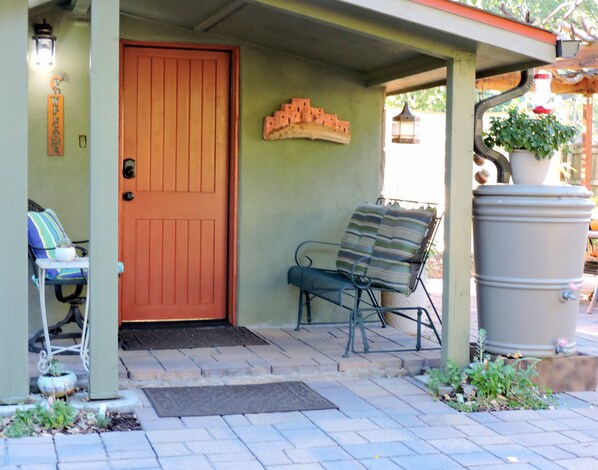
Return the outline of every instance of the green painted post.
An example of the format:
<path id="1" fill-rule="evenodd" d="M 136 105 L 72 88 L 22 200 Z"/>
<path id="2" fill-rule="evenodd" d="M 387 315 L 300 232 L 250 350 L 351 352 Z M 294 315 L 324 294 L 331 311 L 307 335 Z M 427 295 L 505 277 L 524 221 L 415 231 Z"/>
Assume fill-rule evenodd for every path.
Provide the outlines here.
<path id="1" fill-rule="evenodd" d="M 5 247 L 4 269 L 0 270 L 0 359 L 0 404 L 17 403 L 25 399 L 29 391 L 27 340 L 28 330 L 28 288 L 26 204 L 27 194 L 28 140 L 27 104 L 28 88 L 28 72 L 27 57 L 29 40 L 28 27 L 28 0 L 3 0 L 0 4 L 0 44 L 6 45 L 2 50 L 2 65 L 4 72 L 0 78 L 0 100 L 3 110 L 0 114 L 0 162 L 2 169 L 0 173 L 0 197 L 2 201 L 3 227 L 0 231 L 0 246 Z"/>
<path id="2" fill-rule="evenodd" d="M 444 230 L 443 285 L 443 295 L 442 314 L 443 318 L 442 339 L 442 363 L 446 365 L 449 359 L 463 366 L 469 363 L 471 249 L 472 195 L 472 181 L 471 177 L 474 116 L 475 60 L 474 53 L 455 53 L 452 59 L 448 59 L 446 131 L 445 178 L 445 192 L 446 210 Z"/>
<path id="3" fill-rule="evenodd" d="M 118 148 L 119 48 L 119 0 L 92 1 L 91 16 L 90 122 L 90 286 L 90 355 L 89 394 L 91 399 L 108 399 L 118 397 L 118 279 L 117 268 L 118 246 Z"/>

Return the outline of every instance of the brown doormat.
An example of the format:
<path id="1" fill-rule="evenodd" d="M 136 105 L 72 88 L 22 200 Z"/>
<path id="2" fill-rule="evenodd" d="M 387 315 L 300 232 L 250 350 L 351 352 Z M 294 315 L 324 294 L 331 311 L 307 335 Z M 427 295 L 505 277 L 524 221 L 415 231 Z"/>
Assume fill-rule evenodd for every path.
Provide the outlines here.
<path id="1" fill-rule="evenodd" d="M 211 347 L 265 345 L 269 343 L 244 327 L 184 327 L 136 328 L 121 329 L 119 333 L 120 346 L 124 350 L 153 350 Z"/>
<path id="2" fill-rule="evenodd" d="M 142 388 L 159 417 L 180 417 L 264 413 L 333 409 L 339 408 L 317 393 L 303 382 L 293 381 L 261 384 L 185 387 Z"/>

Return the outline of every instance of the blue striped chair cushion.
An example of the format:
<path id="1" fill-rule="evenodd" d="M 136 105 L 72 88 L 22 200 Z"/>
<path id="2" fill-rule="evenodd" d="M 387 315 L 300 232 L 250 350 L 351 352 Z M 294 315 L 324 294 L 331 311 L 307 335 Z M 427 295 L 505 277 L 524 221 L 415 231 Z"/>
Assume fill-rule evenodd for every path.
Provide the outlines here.
<path id="1" fill-rule="evenodd" d="M 341 245 L 337 256 L 336 265 L 338 272 L 346 276 L 350 277 L 354 264 L 361 258 L 365 256 L 366 258 L 358 263 L 355 270 L 355 275 L 363 275 L 368 267 L 376 239 L 376 237 L 380 223 L 388 207 L 371 204 L 365 204 L 358 207 L 353 214 L 343 237 L 341 241 Z"/>
<path id="2" fill-rule="evenodd" d="M 393 289 L 406 294 L 409 293 L 410 269 L 410 263 L 423 243 L 435 213 L 435 209 L 404 209 L 397 206 L 389 206 L 380 224 L 367 274 L 371 281 L 373 286 Z"/>
<path id="3" fill-rule="evenodd" d="M 28 242 L 37 258 L 46 258 L 55 259 L 55 249 L 59 240 L 68 237 L 57 216 L 51 209 L 46 209 L 41 212 L 28 211 Z M 47 271 L 47 279 L 59 279 L 63 280 L 70 279 L 80 279 L 83 277 L 80 269 L 72 269 L 52 269 Z"/>

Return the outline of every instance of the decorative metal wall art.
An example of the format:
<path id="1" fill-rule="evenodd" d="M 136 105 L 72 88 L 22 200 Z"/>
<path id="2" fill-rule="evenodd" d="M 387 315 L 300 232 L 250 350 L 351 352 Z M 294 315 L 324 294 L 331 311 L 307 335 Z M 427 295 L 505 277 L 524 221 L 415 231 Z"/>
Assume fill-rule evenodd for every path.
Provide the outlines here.
<path id="1" fill-rule="evenodd" d="M 48 107 L 47 152 L 48 156 L 64 156 L 64 98 L 59 87 L 60 82 L 69 80 L 68 74 L 61 72 L 52 76 L 50 83 L 53 93 L 48 95 L 47 105 Z"/>
<path id="2" fill-rule="evenodd" d="M 309 98 L 292 98 L 291 103 L 281 104 L 280 109 L 271 116 L 265 116 L 263 130 L 263 139 L 268 140 L 277 140 L 297 138 L 316 139 L 345 144 L 350 143 L 350 122 L 339 120 L 335 114 L 326 114 L 322 108 L 311 107 Z"/>

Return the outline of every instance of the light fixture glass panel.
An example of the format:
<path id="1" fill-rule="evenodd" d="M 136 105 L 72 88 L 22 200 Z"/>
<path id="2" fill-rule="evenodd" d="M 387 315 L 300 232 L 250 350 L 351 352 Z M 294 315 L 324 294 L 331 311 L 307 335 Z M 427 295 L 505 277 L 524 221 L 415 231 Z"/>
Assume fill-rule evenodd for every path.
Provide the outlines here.
<path id="1" fill-rule="evenodd" d="M 41 65 L 52 65 L 53 63 L 54 44 L 52 39 L 48 38 L 36 38 L 36 64 Z"/>

